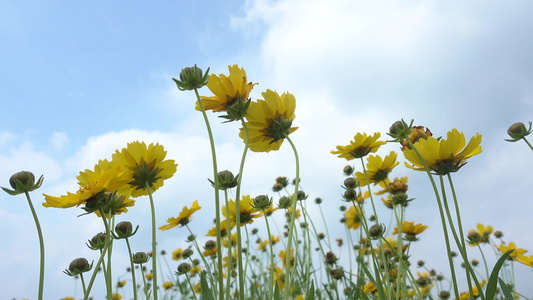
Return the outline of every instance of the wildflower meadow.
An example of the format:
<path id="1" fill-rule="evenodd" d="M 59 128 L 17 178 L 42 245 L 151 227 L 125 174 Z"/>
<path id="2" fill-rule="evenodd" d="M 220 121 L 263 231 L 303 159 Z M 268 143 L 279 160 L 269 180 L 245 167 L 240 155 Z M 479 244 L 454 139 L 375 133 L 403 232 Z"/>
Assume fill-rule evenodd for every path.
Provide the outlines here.
<path id="1" fill-rule="evenodd" d="M 292 138 L 307 129 L 298 125 L 298 95 L 261 84 L 248 76 L 246 70 L 235 63 L 224 70 L 213 70 L 206 66 L 188 66 L 174 74 L 173 83 L 188 101 L 189 113 L 201 115 L 203 122 L 191 125 L 202 129 L 208 139 L 201 147 L 208 150 L 211 169 L 197 170 L 209 178 L 192 184 L 189 189 L 209 191 L 208 199 L 183 199 L 177 194 L 176 211 L 158 210 L 158 196 L 163 193 L 173 194 L 167 183 L 175 179 L 185 158 L 171 156 L 167 145 L 135 139 L 94 162 L 94 168 L 81 170 L 76 178 L 77 185 L 57 195 L 42 194 L 41 189 L 47 182 L 46 175 L 23 170 L 3 179 L 2 188 L 6 195 L 26 200 L 36 229 L 35 255 L 39 255 L 39 263 L 31 275 L 38 292 L 32 299 L 42 300 L 48 283 L 45 274 L 47 251 L 46 228 L 41 228 L 35 206 L 41 205 L 57 214 L 75 210 L 78 219 L 96 220 L 100 228 L 82 244 L 69 243 L 68 248 L 91 248 L 91 256 L 68 258 L 71 262 L 63 267 L 65 286 L 76 285 L 76 289 L 65 288 L 64 299 L 240 299 L 384 299 L 533 299 L 531 289 L 520 290 L 516 284 L 518 268 L 533 268 L 533 249 L 522 248 L 520 239 L 509 239 L 498 228 L 498 219 L 490 224 L 477 223 L 475 228 L 465 226 L 465 220 L 476 220 L 476 212 L 464 209 L 463 191 L 457 188 L 456 177 L 481 155 L 485 154 L 483 128 L 473 135 L 465 135 L 462 128 L 450 128 L 442 133 L 431 130 L 433 124 L 421 124 L 405 115 L 391 121 L 388 131 L 353 132 L 353 138 L 329 145 L 332 161 L 338 168 L 336 200 L 306 192 L 306 177 L 320 177 L 320 168 L 304 173 L 299 156 L 314 145 L 296 143 Z M 250 154 L 260 154 L 265 161 L 283 147 L 286 164 L 275 178 L 263 177 L 264 192 L 251 194 L 245 184 L 252 173 L 261 175 L 261 168 L 248 167 Z M 411 211 L 418 201 L 433 202 L 435 210 L 426 212 L 438 220 L 432 225 L 444 255 L 439 260 L 439 269 L 422 255 L 429 225 L 421 222 Z M 226 128 L 223 139 L 241 146 L 232 170 L 221 168 L 221 151 L 212 124 Z M 533 148 L 528 138 L 533 129 L 531 121 L 508 124 L 506 140 L 500 143 Z M 129 212 L 136 209 L 140 201 L 149 203 L 141 218 L 128 218 Z M 150 236 L 150 242 L 140 248 L 134 243 L 141 231 Z M 182 247 L 164 248 L 161 241 L 170 239 Z M 413 185 L 409 178 L 422 174 L 426 179 Z M 412 196 L 418 190 L 428 191 L 422 200 Z M 77 228 L 67 227 L 53 233 L 59 236 Z M 338 207 L 335 214 L 325 212 L 325 207 Z M 165 223 L 158 222 L 157 215 L 167 218 Z M 249 95 L 257 90 L 257 100 Z M 518 161 L 529 158 L 513 157 Z"/>

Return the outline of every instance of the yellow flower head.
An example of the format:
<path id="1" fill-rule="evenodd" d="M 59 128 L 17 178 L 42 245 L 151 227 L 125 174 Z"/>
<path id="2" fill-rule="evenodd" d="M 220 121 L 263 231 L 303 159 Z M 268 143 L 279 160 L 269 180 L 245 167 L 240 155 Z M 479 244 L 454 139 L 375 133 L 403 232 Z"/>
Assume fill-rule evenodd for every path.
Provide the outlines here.
<path id="1" fill-rule="evenodd" d="M 373 194 L 380 195 L 387 193 L 394 194 L 392 195 L 399 193 L 406 193 L 408 189 L 407 180 L 408 182 L 408 178 L 409 177 L 405 176 L 400 178 L 396 177 L 394 179 L 392 182 L 388 178 L 383 181 L 378 182 L 378 185 L 383 189 Z"/>
<path id="2" fill-rule="evenodd" d="M 510 242 L 508 246 L 501 244 L 498 248 L 501 252 L 503 254 L 511 250 L 515 250 L 513 252 L 512 251 L 508 257 L 508 258 L 517 261 L 519 261 L 519 256 L 524 256 L 524 255 L 527 251 L 527 250 L 520 248 L 516 248 L 516 246 L 514 242 Z"/>
<path id="3" fill-rule="evenodd" d="M 284 269 L 286 268 L 286 264 L 287 254 L 285 250 L 281 250 L 278 255 L 280 259 L 281 259 L 283 263 L 283 267 Z M 295 249 L 293 248 L 291 248 L 290 255 L 290 259 L 289 257 L 290 262 L 290 266 L 293 267 L 295 262 L 294 253 Z"/>
<path id="4" fill-rule="evenodd" d="M 112 293 L 112 295 L 111 299 L 114 300 L 121 300 L 122 298 L 121 294 L 117 293 Z"/>
<path id="5" fill-rule="evenodd" d="M 460 294 L 459 300 L 464 300 L 471 299 L 470 294 L 470 292 L 464 292 Z M 473 294 L 476 299 L 479 295 L 479 291 L 477 287 L 478 286 L 473 286 L 472 289 Z M 480 284 L 481 287 L 483 287 L 486 285 L 486 281 L 484 278 Z"/>
<path id="6" fill-rule="evenodd" d="M 184 206 L 181 212 L 177 218 L 172 217 L 167 220 L 168 224 L 164 225 L 159 228 L 161 230 L 167 230 L 171 228 L 175 227 L 179 225 L 184 226 L 188 224 L 194 213 L 195 212 L 201 209 L 201 208 L 198 203 L 198 200 L 195 200 L 192 205 L 190 209 L 186 206 Z"/>
<path id="7" fill-rule="evenodd" d="M 229 76 L 222 74 L 218 76 L 211 74 L 207 85 L 209 89 L 215 96 L 210 97 L 202 96 L 200 97 L 204 106 L 204 110 L 213 110 L 213 112 L 227 111 L 230 106 L 234 104 L 240 99 L 244 102 L 248 100 L 249 94 L 256 83 L 248 82 L 245 70 L 237 65 L 229 66 Z M 201 110 L 199 103 L 197 101 L 196 106 L 196 110 Z"/>
<path id="8" fill-rule="evenodd" d="M 276 91 L 268 90 L 262 93 L 264 100 L 257 100 L 257 102 L 251 102 L 246 115 L 249 138 L 249 149 L 255 152 L 268 152 L 272 150 L 278 150 L 286 137 L 297 129 L 297 127 L 291 127 L 292 122 L 295 118 L 295 96 L 286 92 L 280 96 Z M 241 127 L 239 135 L 245 141 L 245 130 Z"/>
<path id="9" fill-rule="evenodd" d="M 344 146 L 336 146 L 337 151 L 331 151 L 332 154 L 338 155 L 338 157 L 343 158 L 349 161 L 355 158 L 360 158 L 365 156 L 370 153 L 374 153 L 378 150 L 380 146 L 387 143 L 384 141 L 378 141 L 381 135 L 378 131 L 375 135 L 369 136 L 365 133 L 364 134 L 358 133 L 354 136 L 354 140 L 349 142 L 351 144 Z"/>
<path id="10" fill-rule="evenodd" d="M 118 281 L 116 287 L 117 289 L 120 288 L 124 287 L 126 285 L 126 281 L 124 280 L 122 281 Z"/>
<path id="11" fill-rule="evenodd" d="M 422 138 L 427 139 L 427 137 L 432 136 L 432 134 L 430 130 L 421 126 L 413 126 L 410 134 L 409 137 L 410 142 L 414 144 L 416 142 Z M 406 148 L 410 149 L 411 148 L 408 141 L 404 140 L 400 142 L 402 146 L 401 149 L 402 151 Z"/>
<path id="12" fill-rule="evenodd" d="M 173 282 L 169 281 L 165 281 L 162 285 L 163 289 L 166 290 L 172 289 L 174 285 Z"/>
<path id="13" fill-rule="evenodd" d="M 367 159 L 367 172 L 366 177 L 363 172 L 356 172 L 355 175 L 361 186 L 367 185 L 369 183 L 373 183 L 375 185 L 383 181 L 388 178 L 388 174 L 392 171 L 393 168 L 400 163 L 396 161 L 397 153 L 393 151 L 383 159 L 377 155 L 370 155 Z M 368 182 L 366 181 L 368 176 Z"/>
<path id="14" fill-rule="evenodd" d="M 353 206 L 352 204 L 345 212 L 345 219 L 346 219 L 345 223 L 348 228 L 353 229 L 358 229 L 360 226 L 362 218 L 364 218 L 363 212 L 361 210 L 358 206 Z"/>
<path id="15" fill-rule="evenodd" d="M 418 240 L 416 236 L 421 233 L 425 231 L 428 227 L 427 225 L 419 224 L 414 225 L 414 222 L 403 221 L 402 224 L 401 232 L 406 234 L 405 239 L 409 241 L 416 241 Z M 395 227 L 394 230 L 393 235 L 398 234 L 398 227 Z"/>
<path id="16" fill-rule="evenodd" d="M 126 166 L 130 177 L 129 183 L 136 188 L 132 192 L 132 197 L 138 197 L 144 195 L 148 195 L 148 186 L 152 193 L 163 185 L 163 181 L 173 176 L 177 169 L 177 165 L 174 160 L 165 160 L 166 152 L 161 144 L 151 144 L 147 146 L 144 142 L 135 141 L 129 144 L 119 152 L 118 149 L 113 155 L 112 164 L 118 166 Z"/>
<path id="17" fill-rule="evenodd" d="M 456 172 L 465 164 L 467 159 L 482 152 L 481 141 L 483 135 L 477 134 L 471 138 L 467 145 L 464 134 L 456 129 L 453 129 L 447 133 L 447 139 L 442 139 L 438 140 L 432 136 L 428 136 L 427 139 L 421 139 L 413 145 L 419 152 L 429 169 L 440 175 L 445 175 L 451 172 Z M 414 170 L 425 171 L 424 166 L 414 150 L 405 148 L 403 151 L 405 157 L 412 165 L 405 163 L 406 166 Z"/>
<path id="18" fill-rule="evenodd" d="M 221 236 L 223 237 L 227 236 L 228 228 L 227 224 L 227 220 L 223 220 L 220 222 L 220 226 Z M 206 235 L 206 236 L 215 237 L 217 236 L 217 230 L 216 226 L 215 226 L 211 228 Z"/>
<path id="19" fill-rule="evenodd" d="M 253 199 L 248 195 L 244 195 L 239 203 L 240 219 L 240 225 L 242 226 L 253 223 L 253 219 L 257 218 L 262 216 L 262 212 L 256 210 L 253 206 Z M 229 215 L 231 226 L 233 228 L 236 224 L 236 214 L 237 216 L 236 207 L 236 203 L 234 200 L 228 201 Z M 224 217 L 228 218 L 225 205 L 224 207 L 223 205 L 222 210 Z"/>
<path id="20" fill-rule="evenodd" d="M 181 258 L 182 260 L 183 249 L 181 248 L 177 248 L 179 249 L 175 249 L 172 253 L 172 259 L 176 261 L 180 260 Z"/>
<path id="21" fill-rule="evenodd" d="M 488 243 L 489 241 L 490 235 L 493 231 L 493 227 L 489 225 L 487 226 L 484 225 L 480 223 L 477 224 L 477 229 L 471 230 L 469 232 L 467 236 L 468 240 L 470 246 L 474 246 L 478 245 L 482 243 Z"/>
<path id="22" fill-rule="evenodd" d="M 128 184 L 129 178 L 124 167 L 120 166 L 113 166 L 108 160 L 101 160 L 95 165 L 94 170 L 86 169 L 77 176 L 79 188 L 76 193 L 67 192 L 67 195 L 56 197 L 44 194 L 45 198 L 43 206 L 47 207 L 66 208 L 77 206 L 85 204 L 87 208 L 93 208 L 101 204 L 105 207 L 106 202 L 112 193 L 117 193 L 115 198 L 119 201 L 112 207 L 112 214 L 119 214 L 123 212 L 127 212 L 127 207 L 134 206 L 134 201 L 129 198 L 131 192 L 131 188 Z M 99 215 L 98 210 L 94 211 Z M 106 213 L 109 210 L 105 209 Z"/>

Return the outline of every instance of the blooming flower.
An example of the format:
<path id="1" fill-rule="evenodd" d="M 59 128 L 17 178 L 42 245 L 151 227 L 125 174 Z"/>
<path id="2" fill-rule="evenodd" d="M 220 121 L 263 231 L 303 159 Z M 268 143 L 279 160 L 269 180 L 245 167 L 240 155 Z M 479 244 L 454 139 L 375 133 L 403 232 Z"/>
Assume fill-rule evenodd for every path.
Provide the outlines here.
<path id="1" fill-rule="evenodd" d="M 253 219 L 257 218 L 262 216 L 262 212 L 256 210 L 253 206 L 253 199 L 249 195 L 245 195 L 239 202 L 240 224 L 242 226 L 253 223 Z M 227 216 L 226 208 L 224 205 L 222 208 L 222 212 L 225 217 L 230 219 L 231 227 L 234 227 L 236 224 L 236 201 L 232 200 L 228 202 L 229 216 Z M 221 222 L 221 225 L 225 222 Z"/>
<path id="2" fill-rule="evenodd" d="M 188 224 L 194 212 L 195 212 L 201 209 L 201 208 L 198 203 L 198 200 L 195 200 L 192 205 L 190 209 L 186 206 L 184 206 L 181 212 L 177 218 L 172 217 L 167 220 L 168 224 L 164 225 L 159 228 L 161 230 L 167 230 L 171 228 L 175 227 L 179 225 L 184 226 Z"/>
<path id="3" fill-rule="evenodd" d="M 163 289 L 166 290 L 172 289 L 174 285 L 173 282 L 169 281 L 165 281 L 162 285 Z"/>
<path id="4" fill-rule="evenodd" d="M 490 235 L 493 231 L 493 227 L 489 225 L 487 226 L 484 225 L 478 222 L 477 226 L 477 230 L 470 230 L 467 236 L 469 245 L 474 246 L 475 246 L 481 243 L 488 243 L 489 241 Z"/>
<path id="5" fill-rule="evenodd" d="M 280 96 L 276 91 L 268 90 L 262 93 L 264 100 L 257 100 L 257 102 L 251 102 L 246 115 L 249 138 L 249 149 L 255 152 L 268 152 L 272 150 L 278 150 L 286 137 L 297 129 L 297 127 L 291 127 L 292 122 L 295 118 L 295 96 L 286 92 Z M 239 135 L 244 141 L 245 138 L 245 130 L 241 127 Z"/>
<path id="6" fill-rule="evenodd" d="M 520 248 L 516 248 L 516 246 L 514 242 L 510 242 L 508 246 L 501 244 L 498 248 L 502 253 L 503 254 L 511 250 L 515 250 L 513 252 L 512 251 L 508 257 L 508 258 L 517 261 L 519 261 L 519 256 L 523 256 L 527 251 L 527 250 Z"/>
<path id="7" fill-rule="evenodd" d="M 129 144 L 119 152 L 118 150 L 112 155 L 112 164 L 116 166 L 125 166 L 128 171 L 130 178 L 129 184 L 136 188 L 131 192 L 133 198 L 148 194 L 147 187 L 153 192 L 163 185 L 163 181 L 173 176 L 177 169 L 177 165 L 174 160 L 165 160 L 166 152 L 161 144 L 151 144 L 147 146 L 144 142 L 135 141 Z"/>
<path id="8" fill-rule="evenodd" d="M 427 225 L 419 224 L 414 225 L 414 222 L 403 221 L 402 224 L 401 232 L 406 234 L 406 240 L 410 241 L 414 241 L 418 240 L 416 236 L 417 235 L 425 231 L 428 227 Z M 395 227 L 394 230 L 393 235 L 398 234 L 398 227 Z"/>
<path id="9" fill-rule="evenodd" d="M 287 257 L 286 256 L 287 254 L 285 250 L 280 250 L 278 257 L 282 260 L 283 264 L 283 267 L 285 270 L 286 266 L 286 261 Z M 290 266 L 293 267 L 294 265 L 294 253 L 295 249 L 293 248 L 291 248 L 290 253 Z"/>
<path id="10" fill-rule="evenodd" d="M 357 229 L 360 227 L 361 221 L 364 216 L 361 210 L 358 206 L 353 206 L 352 204 L 345 212 L 345 216 L 346 220 L 345 223 L 348 228 L 353 229 Z"/>
<path id="11" fill-rule="evenodd" d="M 380 146 L 387 143 L 384 141 L 378 141 L 381 135 L 378 131 L 375 135 L 369 136 L 365 133 L 364 134 L 358 133 L 354 136 L 354 140 L 349 142 L 351 144 L 344 146 L 336 146 L 337 151 L 334 150 L 330 153 L 337 155 L 341 158 L 344 158 L 349 161 L 355 158 L 360 158 L 365 156 L 370 153 L 374 153 L 378 150 Z"/>
<path id="12" fill-rule="evenodd" d="M 179 249 L 175 249 L 172 253 L 172 259 L 176 261 L 180 260 L 182 258 L 183 250 L 182 248 L 177 248 Z"/>
<path id="13" fill-rule="evenodd" d="M 110 211 L 107 208 L 109 204 L 113 214 L 119 214 L 123 212 L 127 212 L 127 207 L 134 206 L 134 201 L 129 198 L 131 192 L 131 188 L 128 184 L 129 178 L 124 167 L 120 166 L 113 166 L 108 160 L 101 160 L 95 165 L 94 170 L 86 169 L 77 176 L 79 188 L 76 193 L 67 192 L 67 195 L 56 197 L 44 194 L 45 198 L 44 207 L 68 208 L 85 204 L 88 212 L 96 211 L 99 215 L 98 208 L 104 206 L 104 212 Z M 118 193 L 114 196 L 111 194 Z"/>
<path id="14" fill-rule="evenodd" d="M 204 110 L 213 110 L 213 112 L 227 111 L 230 106 L 236 103 L 240 99 L 242 101 L 247 101 L 249 97 L 249 94 L 255 84 L 251 82 L 247 82 L 247 78 L 245 70 L 237 65 L 229 66 L 229 76 L 222 74 L 218 76 L 211 74 L 207 86 L 209 89 L 215 96 L 210 97 L 202 96 L 200 97 L 204 106 Z M 201 110 L 199 103 L 197 101 L 196 106 L 196 110 Z"/>
<path id="15" fill-rule="evenodd" d="M 464 300 L 471 299 L 470 294 L 470 292 L 464 292 L 460 294 L 459 300 Z M 479 291 L 476 285 L 472 287 L 472 292 L 475 297 L 478 297 L 479 295 Z M 480 281 L 480 286 L 483 287 L 485 286 L 487 282 L 486 281 L 484 278 L 481 283 Z"/>
<path id="16" fill-rule="evenodd" d="M 409 177 L 405 176 L 400 178 L 396 177 L 394 178 L 392 182 L 387 177 L 385 180 L 378 182 L 378 184 L 382 189 L 383 190 L 373 193 L 377 195 L 381 195 L 387 193 L 393 194 L 402 193 L 406 193 L 408 189 L 407 180 L 408 182 L 408 178 Z"/>
<path id="17" fill-rule="evenodd" d="M 367 159 L 367 172 L 366 177 L 363 172 L 356 172 L 355 175 L 361 186 L 367 185 L 368 183 L 372 183 L 376 184 L 387 179 L 388 175 L 392 170 L 396 166 L 400 163 L 396 161 L 397 153 L 393 151 L 383 159 L 377 155 L 370 155 Z M 366 181 L 368 176 L 368 182 Z"/>
<path id="18" fill-rule="evenodd" d="M 430 135 L 425 139 L 421 139 L 413 145 L 418 151 L 429 169 L 440 175 L 445 175 L 451 172 L 456 172 L 465 164 L 467 159 L 482 152 L 481 141 L 483 135 L 477 134 L 471 138 L 467 145 L 464 134 L 456 129 L 453 129 L 447 133 L 447 139 L 442 139 L 438 140 Z M 405 163 L 406 166 L 412 169 L 422 171 L 426 169 L 414 150 L 405 148 L 403 151 L 405 157 L 412 165 Z"/>

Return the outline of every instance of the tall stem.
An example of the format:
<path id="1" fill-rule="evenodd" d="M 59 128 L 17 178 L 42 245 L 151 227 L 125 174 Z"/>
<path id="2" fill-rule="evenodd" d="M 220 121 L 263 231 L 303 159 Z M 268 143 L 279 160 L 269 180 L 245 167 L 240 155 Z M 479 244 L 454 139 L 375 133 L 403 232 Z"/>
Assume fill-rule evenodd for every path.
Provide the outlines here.
<path id="1" fill-rule="evenodd" d="M 215 147 L 214 140 L 209 121 L 202 101 L 197 89 L 195 88 L 194 90 L 200 107 L 202 112 L 208 133 L 211 148 L 214 178 L 216 220 L 217 244 L 217 256 L 218 270 L 217 274 L 219 287 L 218 296 L 220 300 L 224 300 L 224 291 L 223 272 L 222 249 L 221 238 L 220 215 L 220 209 L 219 188 L 217 164 Z"/>
<path id="2" fill-rule="evenodd" d="M 285 275 L 286 281 L 285 279 L 284 295 L 284 299 L 288 300 L 291 287 L 292 286 L 290 272 L 290 262 L 291 254 L 292 240 L 295 228 L 295 224 L 296 208 L 298 192 L 299 184 L 299 159 L 297 150 L 294 144 L 288 136 L 286 139 L 290 144 L 293 150 L 295 157 L 296 171 L 295 186 L 295 190 L 293 195 L 292 204 L 292 211 L 290 221 L 288 238 L 285 261 L 286 259 Z M 295 247 L 295 257 L 297 257 L 297 247 Z"/>
<path id="3" fill-rule="evenodd" d="M 40 248 L 40 261 L 39 284 L 38 299 L 41 300 L 43 299 L 44 275 L 45 255 L 44 245 L 44 242 L 42 232 L 39 221 L 30 197 L 28 191 L 24 191 L 31 211 L 34 219 L 38 235 Z"/>
<path id="4" fill-rule="evenodd" d="M 148 194 L 150 201 L 151 212 L 152 230 L 152 269 L 153 279 L 153 291 L 154 299 L 157 300 L 158 298 L 157 266 L 157 249 L 156 228 L 156 224 L 155 207 L 151 190 L 148 183 L 146 181 L 146 186 Z"/>
<path id="5" fill-rule="evenodd" d="M 127 237 L 125 238 L 128 250 L 130 261 L 130 267 L 132 275 L 132 281 L 133 287 L 134 299 L 137 299 L 137 288 L 136 284 L 135 271 L 134 266 L 132 253 L 129 241 Z"/>

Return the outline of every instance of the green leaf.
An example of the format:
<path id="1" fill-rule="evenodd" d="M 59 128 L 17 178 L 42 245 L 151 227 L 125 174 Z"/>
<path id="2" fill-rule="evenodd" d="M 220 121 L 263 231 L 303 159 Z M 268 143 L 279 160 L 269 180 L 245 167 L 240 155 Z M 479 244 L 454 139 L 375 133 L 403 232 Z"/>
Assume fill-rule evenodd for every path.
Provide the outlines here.
<path id="1" fill-rule="evenodd" d="M 308 290 L 309 290 L 309 293 L 305 295 L 305 300 L 313 300 L 314 298 L 315 290 L 314 285 L 314 281 L 311 281 L 311 284 Z"/>
<path id="2" fill-rule="evenodd" d="M 514 300 L 514 298 L 511 291 L 509 289 L 506 283 L 500 278 L 498 278 L 501 289 L 504 295 L 506 300 Z"/>
<path id="3" fill-rule="evenodd" d="M 215 300 L 212 291 L 211 291 L 206 279 L 206 271 L 204 271 L 200 273 L 200 279 L 202 295 L 202 299 L 207 300 Z"/>
<path id="4" fill-rule="evenodd" d="M 275 300 L 279 300 L 280 298 L 280 292 L 278 284 L 276 282 L 273 298 Z"/>
<path id="5" fill-rule="evenodd" d="M 487 284 L 486 295 L 486 299 L 489 300 L 493 300 L 495 297 L 498 280 L 498 276 L 499 272 L 505 261 L 508 257 L 514 250 L 515 249 L 512 249 L 502 255 L 497 262 L 494 267 L 491 273 L 489 280 Z"/>

